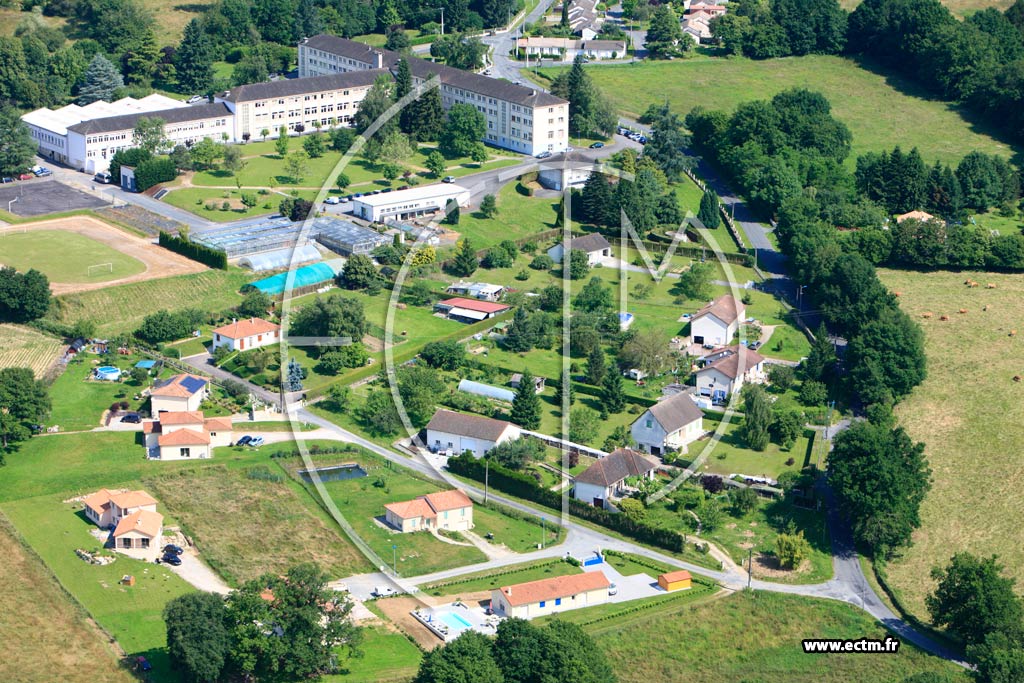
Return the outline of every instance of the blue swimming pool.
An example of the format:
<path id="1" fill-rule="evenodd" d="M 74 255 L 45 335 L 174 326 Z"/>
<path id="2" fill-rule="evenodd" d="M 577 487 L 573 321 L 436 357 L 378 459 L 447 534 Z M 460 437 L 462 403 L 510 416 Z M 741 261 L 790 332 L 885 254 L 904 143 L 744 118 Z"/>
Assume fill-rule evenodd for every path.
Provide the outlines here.
<path id="1" fill-rule="evenodd" d="M 471 623 L 461 616 L 455 613 L 446 611 L 437 614 L 437 618 L 452 629 L 465 629 L 473 627 Z"/>

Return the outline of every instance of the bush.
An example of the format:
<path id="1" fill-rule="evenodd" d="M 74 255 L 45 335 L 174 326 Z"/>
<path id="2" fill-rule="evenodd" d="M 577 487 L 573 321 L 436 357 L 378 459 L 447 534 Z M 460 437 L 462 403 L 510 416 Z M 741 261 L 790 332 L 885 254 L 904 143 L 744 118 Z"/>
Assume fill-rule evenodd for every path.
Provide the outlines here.
<path id="1" fill-rule="evenodd" d="M 146 160 L 138 164 L 135 168 L 136 190 L 142 192 L 161 182 L 168 182 L 175 179 L 177 175 L 177 169 L 173 161 L 167 157 L 160 157 Z"/>
<path id="2" fill-rule="evenodd" d="M 195 243 L 188 239 L 174 236 L 166 232 L 161 231 L 159 235 L 159 245 L 174 252 L 213 268 L 226 269 L 228 265 L 226 253 Z M 207 208 L 211 208 L 208 203 Z"/>
<path id="3" fill-rule="evenodd" d="M 553 267 L 554 263 L 550 256 L 545 253 L 536 256 L 529 265 L 530 268 L 536 270 L 549 270 Z"/>

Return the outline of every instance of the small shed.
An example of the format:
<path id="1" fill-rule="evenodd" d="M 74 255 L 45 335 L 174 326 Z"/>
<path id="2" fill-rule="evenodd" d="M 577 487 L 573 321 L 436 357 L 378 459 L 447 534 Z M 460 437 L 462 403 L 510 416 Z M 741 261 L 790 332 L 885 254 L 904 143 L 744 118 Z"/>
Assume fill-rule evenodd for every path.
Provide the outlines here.
<path id="1" fill-rule="evenodd" d="M 534 387 L 535 393 L 540 393 L 544 390 L 546 381 L 544 377 L 534 377 Z M 522 377 L 522 373 L 514 373 L 511 377 L 510 382 L 510 386 L 517 390 L 520 385 Z"/>
<path id="2" fill-rule="evenodd" d="M 120 170 L 120 185 L 123 190 L 129 192 L 137 192 L 137 183 L 135 171 L 135 168 L 127 165 L 121 165 Z"/>
<path id="3" fill-rule="evenodd" d="M 659 576 L 658 581 L 659 587 L 669 592 L 673 591 L 690 589 L 692 580 L 691 574 L 685 570 L 676 571 L 665 573 Z"/>

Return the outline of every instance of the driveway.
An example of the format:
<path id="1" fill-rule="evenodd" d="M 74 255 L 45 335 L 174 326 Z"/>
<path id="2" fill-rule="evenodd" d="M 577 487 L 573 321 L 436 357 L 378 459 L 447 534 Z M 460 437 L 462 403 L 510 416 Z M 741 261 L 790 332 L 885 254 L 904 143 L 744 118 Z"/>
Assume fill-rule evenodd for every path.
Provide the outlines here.
<path id="1" fill-rule="evenodd" d="M 209 592 L 226 595 L 232 590 L 216 573 L 201 561 L 194 549 L 188 549 L 180 558 L 182 562 L 181 566 L 163 565 L 199 590 Z"/>

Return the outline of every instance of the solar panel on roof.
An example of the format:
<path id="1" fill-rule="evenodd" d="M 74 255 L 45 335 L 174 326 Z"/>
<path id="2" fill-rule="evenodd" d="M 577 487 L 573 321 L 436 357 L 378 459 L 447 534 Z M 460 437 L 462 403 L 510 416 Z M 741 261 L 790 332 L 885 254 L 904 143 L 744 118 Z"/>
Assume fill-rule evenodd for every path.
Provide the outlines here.
<path id="1" fill-rule="evenodd" d="M 207 384 L 206 380 L 195 377 L 185 377 L 180 383 L 183 387 L 191 393 L 195 393 L 201 389 Z"/>

